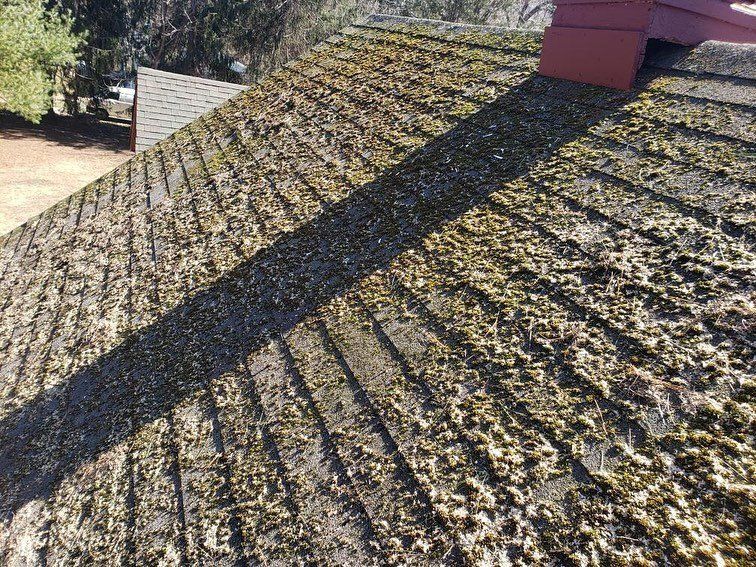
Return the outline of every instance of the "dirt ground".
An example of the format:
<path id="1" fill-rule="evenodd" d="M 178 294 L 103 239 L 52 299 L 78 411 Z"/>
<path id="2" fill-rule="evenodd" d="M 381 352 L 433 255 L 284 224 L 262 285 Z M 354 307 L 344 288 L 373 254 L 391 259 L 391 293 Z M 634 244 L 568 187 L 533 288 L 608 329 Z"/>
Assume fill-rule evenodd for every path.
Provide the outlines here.
<path id="1" fill-rule="evenodd" d="M 85 185 L 103 175 L 133 155 L 128 149 L 129 135 L 129 124 L 114 121 L 98 122 L 90 117 L 75 117 L 61 116 L 45 117 L 40 125 L 34 125 L 8 114 L 0 113 L 0 235 L 8 232 L 29 218 L 43 211 Z"/>

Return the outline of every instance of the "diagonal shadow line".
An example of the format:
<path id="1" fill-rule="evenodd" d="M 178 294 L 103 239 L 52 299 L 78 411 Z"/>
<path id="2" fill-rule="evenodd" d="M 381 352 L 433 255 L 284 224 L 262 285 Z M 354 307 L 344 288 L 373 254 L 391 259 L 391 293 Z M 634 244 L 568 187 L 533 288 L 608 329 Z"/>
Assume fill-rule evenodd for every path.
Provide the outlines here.
<path id="1" fill-rule="evenodd" d="M 598 122 L 619 110 L 630 98 L 605 90 L 547 79 L 533 75 L 379 176 L 295 231 L 284 236 L 220 278 L 211 287 L 192 296 L 59 385 L 38 396 L 14 414 L 0 421 L 0 521 L 10 519 L 16 511 L 32 500 L 48 498 L 62 479 L 129 437 L 133 431 L 167 413 L 214 378 L 234 368 L 271 337 L 287 333 L 309 312 L 350 288 L 358 280 L 385 267 L 402 252 L 418 244 L 422 238 L 483 201 L 503 183 L 523 175 Z M 606 99 L 602 108 L 553 101 L 537 96 L 549 90 L 574 98 Z M 51 445 L 59 442 L 56 462 L 49 466 Z"/>

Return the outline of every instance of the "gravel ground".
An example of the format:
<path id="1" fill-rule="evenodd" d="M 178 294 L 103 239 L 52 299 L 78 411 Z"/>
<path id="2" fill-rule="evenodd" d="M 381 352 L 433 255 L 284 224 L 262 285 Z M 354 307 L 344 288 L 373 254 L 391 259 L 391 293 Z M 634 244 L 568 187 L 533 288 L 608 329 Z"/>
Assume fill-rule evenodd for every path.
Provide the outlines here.
<path id="1" fill-rule="evenodd" d="M 33 125 L 13 116 L 0 113 L 0 235 L 8 232 L 29 218 L 45 210 L 68 195 L 116 167 L 132 155 L 128 150 L 129 130 L 128 124 L 117 122 L 97 122 L 87 117 L 67 117 L 63 116 L 47 117 L 38 125 Z"/>

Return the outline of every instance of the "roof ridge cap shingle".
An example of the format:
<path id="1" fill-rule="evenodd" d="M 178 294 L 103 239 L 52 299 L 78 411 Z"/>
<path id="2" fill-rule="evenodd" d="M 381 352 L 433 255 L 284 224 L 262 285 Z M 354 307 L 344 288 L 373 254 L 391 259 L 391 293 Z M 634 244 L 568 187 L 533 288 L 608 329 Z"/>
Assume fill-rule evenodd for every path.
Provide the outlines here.
<path id="1" fill-rule="evenodd" d="M 228 81 L 224 81 L 197 76 L 188 74 L 166 71 L 147 66 L 138 66 L 138 73 L 155 76 L 173 78 L 189 81 L 193 83 L 217 86 L 233 86 L 245 89 L 251 85 L 240 83 L 235 83 Z"/>
<path id="2" fill-rule="evenodd" d="M 479 48 L 517 52 L 533 56 L 539 55 L 543 31 L 477 24 L 458 23 L 439 20 L 380 14 L 372 14 L 354 23 L 351 27 L 377 29 L 395 33 L 401 33 L 418 38 L 471 46 Z M 520 45 L 513 45 L 508 41 L 514 38 L 520 38 Z"/>
<path id="3" fill-rule="evenodd" d="M 710 40 L 692 47 L 671 45 L 647 56 L 645 64 L 652 67 L 701 75 L 710 75 L 752 81 L 756 81 L 756 73 L 752 64 L 756 59 L 756 45 L 724 42 L 720 41 Z"/>
<path id="4" fill-rule="evenodd" d="M 515 32 L 530 34 L 536 36 L 541 36 L 542 32 L 537 30 L 482 24 L 477 24 L 458 22 L 453 22 L 444 20 L 377 13 L 373 13 L 356 22 L 357 26 L 362 23 L 387 23 L 424 25 L 433 26 L 440 30 L 451 32 L 458 31 L 471 31 L 498 34 L 498 35 Z"/>

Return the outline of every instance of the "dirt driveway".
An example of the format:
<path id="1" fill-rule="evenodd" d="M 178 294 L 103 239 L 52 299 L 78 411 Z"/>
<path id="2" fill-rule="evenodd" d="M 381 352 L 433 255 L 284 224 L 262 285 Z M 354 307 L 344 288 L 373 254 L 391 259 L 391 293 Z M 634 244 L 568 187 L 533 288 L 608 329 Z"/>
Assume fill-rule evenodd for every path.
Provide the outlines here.
<path id="1" fill-rule="evenodd" d="M 133 155 L 128 149 L 129 135 L 129 124 L 113 122 L 97 122 L 89 117 L 47 117 L 38 125 L 33 125 L 11 115 L 0 113 L 0 235 L 8 232 L 29 218 L 43 211 L 85 185 L 106 173 Z"/>

